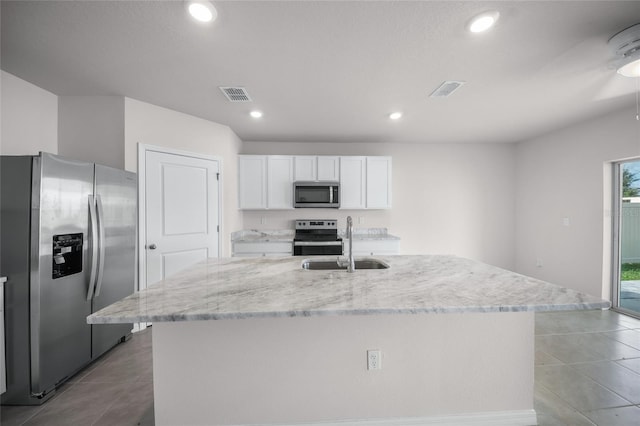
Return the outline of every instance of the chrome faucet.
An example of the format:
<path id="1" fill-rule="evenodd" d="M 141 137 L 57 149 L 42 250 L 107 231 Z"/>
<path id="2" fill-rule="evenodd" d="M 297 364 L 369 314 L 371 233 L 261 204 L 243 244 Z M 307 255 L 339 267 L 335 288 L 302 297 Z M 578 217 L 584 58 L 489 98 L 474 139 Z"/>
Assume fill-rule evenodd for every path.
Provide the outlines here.
<path id="1" fill-rule="evenodd" d="M 347 216 L 346 236 L 349 240 L 349 248 L 348 259 L 347 272 L 355 272 L 355 263 L 353 255 L 353 225 L 352 216 Z"/>

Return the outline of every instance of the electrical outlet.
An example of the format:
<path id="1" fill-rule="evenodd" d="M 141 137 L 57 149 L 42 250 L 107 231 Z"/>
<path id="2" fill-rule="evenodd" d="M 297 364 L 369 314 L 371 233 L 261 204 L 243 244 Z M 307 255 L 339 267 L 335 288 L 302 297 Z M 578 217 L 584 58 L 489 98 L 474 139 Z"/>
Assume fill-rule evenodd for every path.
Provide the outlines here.
<path id="1" fill-rule="evenodd" d="M 266 224 L 266 217 L 261 217 L 261 223 L 262 225 Z"/>
<path id="2" fill-rule="evenodd" d="M 540 268 L 543 267 L 543 260 L 541 258 L 537 258 L 536 261 L 536 267 Z"/>
<path id="3" fill-rule="evenodd" d="M 382 369 L 381 360 L 381 351 L 379 350 L 368 350 L 367 353 L 367 369 L 370 370 L 380 370 Z"/>
<path id="4" fill-rule="evenodd" d="M 359 225 L 363 225 L 365 222 L 365 221 L 364 217 L 358 217 L 358 223 Z"/>

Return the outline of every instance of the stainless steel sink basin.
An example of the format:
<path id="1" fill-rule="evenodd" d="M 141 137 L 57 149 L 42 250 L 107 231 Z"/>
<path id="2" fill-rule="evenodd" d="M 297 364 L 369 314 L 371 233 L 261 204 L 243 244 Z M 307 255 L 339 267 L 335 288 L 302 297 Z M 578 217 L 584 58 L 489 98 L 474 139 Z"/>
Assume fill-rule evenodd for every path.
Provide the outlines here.
<path id="1" fill-rule="evenodd" d="M 302 262 L 302 268 L 308 270 L 347 270 L 347 261 L 329 260 L 321 260 L 307 259 Z M 362 259 L 360 260 L 355 260 L 355 270 L 388 269 L 389 265 L 377 259 Z"/>

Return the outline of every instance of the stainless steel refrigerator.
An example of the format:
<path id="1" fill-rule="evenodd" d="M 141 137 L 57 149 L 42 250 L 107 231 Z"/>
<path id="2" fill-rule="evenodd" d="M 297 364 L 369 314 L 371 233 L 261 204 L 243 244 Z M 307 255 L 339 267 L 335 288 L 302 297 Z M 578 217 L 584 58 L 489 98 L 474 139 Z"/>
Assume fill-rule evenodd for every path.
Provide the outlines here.
<path id="1" fill-rule="evenodd" d="M 88 325 L 85 319 L 88 315 L 132 293 L 135 289 L 137 193 L 136 174 L 96 164 L 72 160 L 46 153 L 36 156 L 0 156 L 0 276 L 5 276 L 6 377 L 7 389 L 1 400 L 2 404 L 37 405 L 52 397 L 57 386 L 131 334 L 131 324 Z"/>

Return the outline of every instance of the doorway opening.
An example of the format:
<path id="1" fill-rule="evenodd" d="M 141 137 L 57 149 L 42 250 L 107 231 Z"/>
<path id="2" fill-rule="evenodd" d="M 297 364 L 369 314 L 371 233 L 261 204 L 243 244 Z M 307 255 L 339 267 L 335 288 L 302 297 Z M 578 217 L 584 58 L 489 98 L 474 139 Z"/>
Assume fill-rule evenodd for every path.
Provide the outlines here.
<path id="1" fill-rule="evenodd" d="M 631 160 L 614 164 L 613 236 L 614 245 L 613 250 L 614 257 L 613 272 L 612 301 L 613 309 L 632 316 L 640 318 L 640 159 Z"/>

